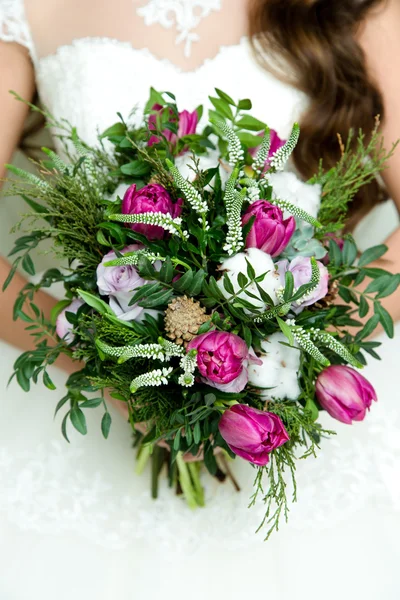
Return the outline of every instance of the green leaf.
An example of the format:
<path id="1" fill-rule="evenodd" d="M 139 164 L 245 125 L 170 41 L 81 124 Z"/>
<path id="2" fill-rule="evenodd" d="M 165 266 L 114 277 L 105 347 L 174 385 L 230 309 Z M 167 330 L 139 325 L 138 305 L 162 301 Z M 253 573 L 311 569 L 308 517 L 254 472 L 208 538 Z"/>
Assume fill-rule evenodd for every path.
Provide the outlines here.
<path id="1" fill-rule="evenodd" d="M 2 291 L 4 292 L 10 284 L 15 274 L 21 258 L 18 258 L 14 263 L 6 279 L 3 284 Z"/>
<path id="2" fill-rule="evenodd" d="M 358 252 L 356 244 L 351 240 L 347 239 L 344 243 L 342 254 L 344 264 L 348 265 L 352 265 L 356 259 L 357 257 Z"/>
<path id="3" fill-rule="evenodd" d="M 358 266 L 361 267 L 369 264 L 377 260 L 383 256 L 388 250 L 387 246 L 382 244 L 383 245 L 378 245 L 370 248 L 365 251 L 361 256 L 358 262 Z"/>
<path id="4" fill-rule="evenodd" d="M 231 121 L 233 120 L 233 114 L 231 109 L 228 103 L 220 98 L 209 97 L 210 100 L 219 115 L 225 117 Z"/>
<path id="5" fill-rule="evenodd" d="M 193 435 L 195 444 L 199 444 L 201 440 L 201 430 L 199 421 L 197 421 L 194 427 L 193 431 Z"/>
<path id="6" fill-rule="evenodd" d="M 274 303 L 272 299 L 266 291 L 257 283 L 256 282 L 256 286 L 262 300 L 267 306 L 273 307 L 274 305 Z"/>
<path id="7" fill-rule="evenodd" d="M 70 419 L 73 425 L 77 431 L 83 435 L 87 435 L 87 428 L 85 415 L 81 409 L 75 406 L 70 413 Z"/>
<path id="8" fill-rule="evenodd" d="M 173 285 L 174 289 L 179 292 L 183 292 L 188 288 L 189 288 L 193 281 L 194 275 L 193 271 L 190 269 L 184 273 L 180 279 L 176 281 Z"/>
<path id="9" fill-rule="evenodd" d="M 246 326 L 243 324 L 242 323 L 243 336 L 247 346 L 248 346 L 249 349 L 252 345 L 252 333 L 250 329 Z"/>
<path id="10" fill-rule="evenodd" d="M 139 306 L 146 308 L 154 308 L 163 305 L 168 304 L 173 294 L 172 290 L 162 290 L 156 293 L 151 295 L 139 302 Z"/>
<path id="11" fill-rule="evenodd" d="M 126 175 L 137 178 L 137 177 L 141 177 L 149 173 L 150 169 L 148 164 L 138 160 L 134 160 L 120 167 L 121 172 Z"/>
<path id="12" fill-rule="evenodd" d="M 342 263 L 342 253 L 338 245 L 335 241 L 331 239 L 329 242 L 329 256 L 334 265 L 334 266 L 339 267 Z"/>
<path id="13" fill-rule="evenodd" d="M 398 285 L 397 281 L 392 280 L 394 276 L 390 274 L 386 274 L 376 278 L 366 287 L 365 293 L 382 292 L 390 286 L 390 290 L 394 286 Z"/>
<path id="14" fill-rule="evenodd" d="M 238 283 L 241 289 L 242 289 L 247 285 L 249 281 L 247 277 L 242 273 L 240 272 L 237 277 Z"/>
<path id="15" fill-rule="evenodd" d="M 364 318 L 368 313 L 370 308 L 368 303 L 364 296 L 361 296 L 360 298 L 359 313 L 360 318 Z"/>
<path id="16" fill-rule="evenodd" d="M 151 295 L 155 292 L 161 290 L 161 286 L 159 282 L 152 283 L 146 284 L 138 288 L 138 289 L 132 297 L 128 305 L 136 304 L 141 299 Z"/>
<path id="17" fill-rule="evenodd" d="M 229 294 L 234 295 L 235 293 L 235 291 L 231 281 L 227 273 L 225 272 L 223 276 L 223 284 L 224 288 L 228 293 Z"/>
<path id="18" fill-rule="evenodd" d="M 112 420 L 111 416 L 109 412 L 105 412 L 103 416 L 101 423 L 101 430 L 104 438 L 107 439 L 109 435 Z"/>
<path id="19" fill-rule="evenodd" d="M 290 328 L 285 321 L 278 317 L 276 317 L 277 321 L 282 332 L 288 340 L 290 345 L 290 346 L 294 346 L 295 342 L 294 337 Z"/>
<path id="20" fill-rule="evenodd" d="M 217 472 L 217 465 L 213 450 L 211 443 L 208 440 L 205 445 L 204 460 L 205 465 L 211 475 L 215 475 Z"/>
<path id="21" fill-rule="evenodd" d="M 379 314 L 375 314 L 368 320 L 366 324 L 361 331 L 357 333 L 356 337 L 356 341 L 359 341 L 371 335 L 376 328 L 378 324 L 380 321 L 380 316 Z"/>
<path id="22" fill-rule="evenodd" d="M 78 405 L 82 408 L 96 408 L 102 404 L 103 402 L 103 398 L 99 397 L 97 398 L 91 398 L 86 400 Z"/>
<path id="23" fill-rule="evenodd" d="M 174 270 L 170 257 L 167 257 L 163 264 L 159 273 L 159 280 L 165 283 L 169 283 L 172 281 L 174 274 Z"/>
<path id="24" fill-rule="evenodd" d="M 100 139 L 102 138 L 106 138 L 118 136 L 124 136 L 126 133 L 126 128 L 125 124 L 121 122 L 117 122 L 117 123 L 107 129 L 101 134 Z"/>
<path id="25" fill-rule="evenodd" d="M 25 271 L 30 275 L 35 275 L 35 268 L 32 259 L 29 254 L 26 254 L 22 260 L 22 266 Z"/>
<path id="26" fill-rule="evenodd" d="M 216 395 L 212 393 L 209 393 L 204 396 L 204 399 L 206 406 L 210 406 L 214 404 L 217 399 Z"/>
<path id="27" fill-rule="evenodd" d="M 30 383 L 29 381 L 22 370 L 18 369 L 16 372 L 16 377 L 17 381 L 20 386 L 25 392 L 29 392 L 30 388 Z"/>
<path id="28" fill-rule="evenodd" d="M 245 115 L 235 123 L 239 128 L 254 131 L 265 131 L 266 125 L 265 123 L 255 118 L 250 115 Z M 259 140 L 259 144 L 261 144 L 262 138 L 260 135 Z"/>
<path id="29" fill-rule="evenodd" d="M 217 88 L 215 88 L 215 90 L 219 97 L 223 100 L 229 104 L 233 106 L 236 106 L 236 104 L 232 98 L 227 94 L 221 90 Z"/>
<path id="30" fill-rule="evenodd" d="M 71 304 L 71 300 L 60 300 L 52 309 L 50 315 L 50 320 L 52 325 L 55 326 L 58 315 L 67 307 Z"/>
<path id="31" fill-rule="evenodd" d="M 55 390 L 56 388 L 56 386 L 55 385 L 46 371 L 44 371 L 43 374 L 43 382 L 46 387 L 51 390 Z"/>
<path id="32" fill-rule="evenodd" d="M 247 275 L 252 282 L 255 278 L 256 277 L 256 273 L 253 267 L 247 258 L 245 258 L 247 266 Z"/>
<path id="33" fill-rule="evenodd" d="M 114 315 L 114 314 L 110 307 L 104 301 L 90 293 L 85 291 L 81 289 L 78 289 L 77 292 L 84 302 L 96 310 L 101 314 L 107 314 Z"/>
<path id="34" fill-rule="evenodd" d="M 379 302 L 374 302 L 374 308 L 375 314 L 379 316 L 379 319 L 381 324 L 389 338 L 393 339 L 394 335 L 394 325 L 393 320 L 391 316 L 388 312 Z"/>
<path id="35" fill-rule="evenodd" d="M 203 284 L 206 275 L 205 270 L 201 269 L 196 272 L 196 273 L 190 286 L 187 290 L 187 293 L 191 296 L 197 296 L 201 292 Z"/>
<path id="36" fill-rule="evenodd" d="M 386 287 L 377 294 L 376 299 L 380 299 L 386 297 L 390 295 L 396 291 L 400 283 L 400 274 L 395 274 L 397 275 L 392 275 L 391 279 L 388 283 Z"/>
<path id="37" fill-rule="evenodd" d="M 210 277 L 209 280 L 208 285 L 210 289 L 210 291 L 213 297 L 218 300 L 225 299 L 225 298 L 220 289 L 214 277 Z"/>
<path id="38" fill-rule="evenodd" d="M 241 132 L 237 133 L 237 135 L 239 139 L 246 147 L 250 148 L 254 148 L 258 147 L 261 143 L 262 138 L 259 136 L 249 133 L 245 132 Z"/>
<path id="39" fill-rule="evenodd" d="M 175 451 L 179 451 L 181 439 L 181 430 L 178 430 L 175 436 L 173 444 L 173 448 Z"/>
<path id="40" fill-rule="evenodd" d="M 57 404 L 54 415 L 54 417 L 56 416 L 58 412 L 65 404 L 70 398 L 68 394 L 62 398 Z"/>
<path id="41" fill-rule="evenodd" d="M 241 110 L 251 110 L 252 106 L 252 103 L 250 99 L 241 99 L 238 104 L 238 108 Z"/>
<path id="42" fill-rule="evenodd" d="M 305 409 L 309 411 L 310 411 L 312 420 L 315 422 L 319 417 L 319 412 L 318 408 L 313 399 L 309 398 L 308 398 L 306 402 Z"/>
<path id="43" fill-rule="evenodd" d="M 289 301 L 293 295 L 294 289 L 294 277 L 291 271 L 286 271 L 285 276 L 285 286 L 284 293 L 283 297 L 285 302 Z"/>
<path id="44" fill-rule="evenodd" d="M 144 256 L 139 257 L 138 266 L 138 270 L 140 275 L 145 279 L 154 279 L 155 269 L 153 265 L 149 260 L 149 259 Z"/>
<path id="45" fill-rule="evenodd" d="M 68 418 L 70 414 L 70 411 L 68 411 L 64 417 L 62 422 L 61 429 L 63 437 L 65 438 L 68 443 L 70 443 L 70 441 L 67 435 L 67 431 L 66 429 Z"/>

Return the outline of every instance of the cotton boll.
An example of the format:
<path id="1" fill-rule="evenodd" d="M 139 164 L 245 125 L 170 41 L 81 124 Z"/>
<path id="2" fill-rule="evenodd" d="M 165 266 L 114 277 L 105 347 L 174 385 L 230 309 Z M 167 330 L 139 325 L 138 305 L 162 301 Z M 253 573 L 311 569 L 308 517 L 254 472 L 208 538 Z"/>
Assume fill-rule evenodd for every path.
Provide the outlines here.
<path id="1" fill-rule="evenodd" d="M 279 276 L 275 269 L 274 263 L 270 255 L 256 248 L 250 248 L 243 252 L 239 253 L 227 259 L 221 264 L 219 269 L 226 272 L 231 282 L 236 293 L 241 289 L 237 279 L 240 272 L 247 276 L 247 268 L 246 257 L 252 266 L 257 276 L 267 273 L 263 281 L 259 283 L 260 287 L 269 295 L 275 304 L 277 304 L 277 289 L 281 287 Z M 253 283 L 246 289 L 260 299 L 257 300 L 248 296 L 244 291 L 238 294 L 238 298 L 251 302 L 254 306 L 262 311 L 266 311 L 266 305 L 262 299 L 256 285 Z M 217 282 L 222 292 L 227 299 L 231 299 L 231 295 L 226 291 L 223 285 L 223 277 Z"/>
<path id="2" fill-rule="evenodd" d="M 301 181 L 294 173 L 289 172 L 273 173 L 269 177 L 269 183 L 273 189 L 273 198 L 285 200 L 306 211 L 307 213 L 316 218 L 320 209 L 322 188 L 319 184 L 307 184 Z M 284 210 L 284 217 L 287 218 L 290 214 Z"/>
<path id="3" fill-rule="evenodd" d="M 186 153 L 175 158 L 175 165 L 178 169 L 181 175 L 187 180 L 192 181 L 196 178 L 196 173 L 193 169 L 195 165 L 192 158 L 192 154 Z M 220 152 L 217 150 L 211 150 L 206 154 L 198 156 L 199 164 L 199 169 L 203 171 L 219 166 Z M 220 172 L 222 184 L 226 183 L 229 177 L 231 168 L 227 171 L 220 167 Z M 208 185 L 206 189 L 210 189 Z"/>
<path id="4" fill-rule="evenodd" d="M 118 197 L 122 200 L 126 192 L 130 186 L 130 184 L 122 183 L 121 183 L 108 198 L 109 201 L 116 202 L 118 198 Z"/>
<path id="5" fill-rule="evenodd" d="M 294 400 L 298 398 L 301 391 L 299 386 L 298 375 L 300 364 L 300 351 L 296 349 L 282 344 L 281 342 L 287 343 L 287 339 L 282 333 L 278 332 L 273 334 L 261 343 L 263 354 L 257 358 L 262 360 L 262 365 L 250 364 L 248 370 L 249 384 L 261 388 L 272 388 L 261 391 L 261 396 L 266 399 L 271 398 L 286 398 Z"/>

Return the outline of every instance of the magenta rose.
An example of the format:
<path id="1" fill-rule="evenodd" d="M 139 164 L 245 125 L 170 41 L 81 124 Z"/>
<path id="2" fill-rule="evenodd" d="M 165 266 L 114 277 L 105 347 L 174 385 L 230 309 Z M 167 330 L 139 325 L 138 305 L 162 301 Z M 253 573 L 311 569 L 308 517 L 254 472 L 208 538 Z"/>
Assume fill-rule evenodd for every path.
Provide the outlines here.
<path id="1" fill-rule="evenodd" d="M 168 129 L 166 129 L 162 132 L 165 139 L 174 146 L 176 145 L 178 140 L 187 135 L 195 134 L 198 122 L 198 116 L 197 111 L 190 112 L 186 110 L 179 113 L 178 122 L 178 130 L 177 135 Z M 149 127 L 150 131 L 157 131 L 157 114 L 152 114 L 149 118 Z M 148 145 L 151 146 L 160 142 L 160 138 L 156 135 L 152 135 L 148 141 Z M 155 104 L 152 108 L 153 111 L 162 112 L 163 108 L 160 104 Z M 171 121 L 173 122 L 172 114 L 171 116 Z"/>
<path id="2" fill-rule="evenodd" d="M 311 282 L 312 273 L 311 258 L 300 256 L 290 262 L 286 259 L 278 262 L 276 264 L 281 280 L 282 285 L 285 286 L 285 275 L 286 271 L 291 271 L 294 278 L 294 285 L 296 290 L 303 285 Z M 328 291 L 329 275 L 328 271 L 324 265 L 319 261 L 317 261 L 320 274 L 320 281 L 316 289 L 297 303 L 292 305 L 292 310 L 297 314 L 301 312 L 304 307 L 311 305 L 327 295 Z"/>
<path id="3" fill-rule="evenodd" d="M 74 337 L 72 333 L 73 325 L 67 320 L 66 315 L 67 312 L 75 314 L 77 313 L 80 307 L 84 305 L 84 302 L 79 298 L 73 300 L 70 305 L 69 305 L 58 314 L 56 321 L 56 332 L 59 337 L 64 340 L 68 345 L 72 342 Z"/>
<path id="4" fill-rule="evenodd" d="M 255 220 L 246 239 L 246 248 L 255 247 L 269 254 L 274 257 L 282 253 L 289 243 L 296 227 L 295 218 L 291 216 L 284 221 L 282 210 L 265 200 L 258 200 L 251 205 L 245 212 L 242 217 L 242 225 L 247 224 L 250 219 L 254 216 Z"/>
<path id="5" fill-rule="evenodd" d="M 187 349 L 189 350 L 193 349 L 197 349 L 197 365 L 200 372 L 203 377 L 203 382 L 211 386 L 226 392 L 239 392 L 243 390 L 247 383 L 248 379 L 248 373 L 247 368 L 249 361 L 255 361 L 258 365 L 261 361 L 256 357 L 250 354 L 249 350 L 245 342 L 237 335 L 225 332 L 216 331 L 212 331 L 207 333 L 199 335 L 189 342 Z"/>
<path id="6" fill-rule="evenodd" d="M 162 186 L 158 184 L 149 184 L 138 190 L 136 184 L 132 184 L 125 193 L 122 203 L 122 214 L 140 214 L 148 212 L 168 214 L 173 218 L 179 217 L 182 212 L 183 199 L 179 199 L 174 203 L 168 191 Z M 166 231 L 162 227 L 137 223 L 139 224 L 130 224 L 131 229 L 143 235 L 150 240 L 162 239 L 166 235 Z"/>
<path id="7" fill-rule="evenodd" d="M 268 465 L 270 453 L 275 449 L 287 442 L 289 438 L 288 434 L 280 417 L 272 413 L 261 411 L 246 405 L 236 404 L 224 412 L 219 424 L 219 430 L 222 436 L 230 448 L 235 454 L 256 465 L 261 466 Z"/>
<path id="8" fill-rule="evenodd" d="M 316 395 L 319 402 L 324 409 L 334 418 L 346 424 L 350 424 L 354 421 L 362 421 L 366 415 L 366 411 L 370 409 L 372 401 L 377 401 L 377 396 L 375 390 L 365 377 L 353 369 L 349 367 L 341 365 L 333 365 L 324 369 L 319 375 L 316 382 Z"/>

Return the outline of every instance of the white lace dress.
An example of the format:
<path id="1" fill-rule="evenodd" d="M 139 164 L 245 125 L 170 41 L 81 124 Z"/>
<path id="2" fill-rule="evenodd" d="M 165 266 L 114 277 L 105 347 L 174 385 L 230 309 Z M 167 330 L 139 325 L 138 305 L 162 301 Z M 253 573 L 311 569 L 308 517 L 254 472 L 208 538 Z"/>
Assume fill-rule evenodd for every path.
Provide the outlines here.
<path id="1" fill-rule="evenodd" d="M 243 490 L 238 495 L 229 484 L 216 485 L 205 475 L 207 507 L 193 512 L 164 485 L 158 501 L 149 500 L 148 475 L 136 476 L 129 426 L 115 413 L 110 438 L 106 442 L 100 434 L 100 415 L 92 411 L 86 438 L 72 432 L 69 446 L 59 432 L 60 418 L 52 419 L 57 393 L 39 387 L 26 396 L 14 382 L 6 392 L 5 386 L 18 351 L 1 344 L 0 377 L 2 388 L 0 403 L 0 600 L 127 599 L 143 597 L 177 599 L 264 597 L 337 599 L 398 600 L 400 589 L 396 572 L 400 559 L 400 415 L 398 383 L 399 336 L 395 341 L 383 343 L 382 362 L 371 364 L 364 373 L 375 385 L 380 399 L 364 422 L 349 427 L 323 417 L 323 424 L 336 429 L 338 436 L 324 443 L 318 459 L 309 459 L 298 466 L 299 499 L 291 512 L 289 523 L 265 545 L 260 535 L 253 535 L 264 508 L 246 509 L 255 471 L 239 459 L 234 468 Z M 252 97 L 255 114 L 285 137 L 294 119 L 298 118 L 306 101 L 299 93 L 276 80 L 256 66 L 246 40 L 229 20 L 243 3 L 238 0 L 164 0 L 111 2 L 27 0 L 0 0 L 0 38 L 27 45 L 35 67 L 38 88 L 44 102 L 56 117 L 69 119 L 88 142 L 95 143 L 96 133 L 115 121 L 117 110 L 127 117 L 133 106 L 142 107 L 150 86 L 175 92 L 181 109 L 194 110 L 217 86 L 236 98 Z M 363 225 L 361 244 L 379 242 L 394 222 L 390 206 Z M 213 41 L 203 36 L 224 34 L 223 45 L 204 60 L 199 60 L 201 46 L 213 52 Z M 65 379 L 64 374 L 54 369 L 52 376 L 60 393 Z M 3 201 L 2 219 L 7 219 L 6 205 Z M 169 60 L 157 58 L 159 52 Z"/>

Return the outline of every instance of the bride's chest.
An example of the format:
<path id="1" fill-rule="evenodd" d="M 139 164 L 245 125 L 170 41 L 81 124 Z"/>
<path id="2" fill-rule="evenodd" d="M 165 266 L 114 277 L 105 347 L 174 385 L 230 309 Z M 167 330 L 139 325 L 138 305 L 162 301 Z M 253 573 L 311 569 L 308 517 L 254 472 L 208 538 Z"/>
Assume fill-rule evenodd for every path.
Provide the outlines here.
<path id="1" fill-rule="evenodd" d="M 97 134 L 117 120 L 116 113 L 120 112 L 126 119 L 134 108 L 139 114 L 148 98 L 150 86 L 162 91 L 170 91 L 176 95 L 180 109 L 194 110 L 200 103 L 208 107 L 208 96 L 213 94 L 214 87 L 218 87 L 236 99 L 251 98 L 253 105 L 252 114 L 276 129 L 282 138 L 287 136 L 293 122 L 298 119 L 305 105 L 305 98 L 293 88 L 284 84 L 258 66 L 245 38 L 240 44 L 221 48 L 217 56 L 208 60 L 196 71 L 184 72 L 170 62 L 157 59 L 147 50 L 136 50 L 129 44 L 106 38 L 84 38 L 59 48 L 56 53 L 39 60 L 37 66 L 37 84 L 43 102 L 56 118 L 64 118 L 77 127 L 81 136 L 89 143 L 94 143 Z"/>

